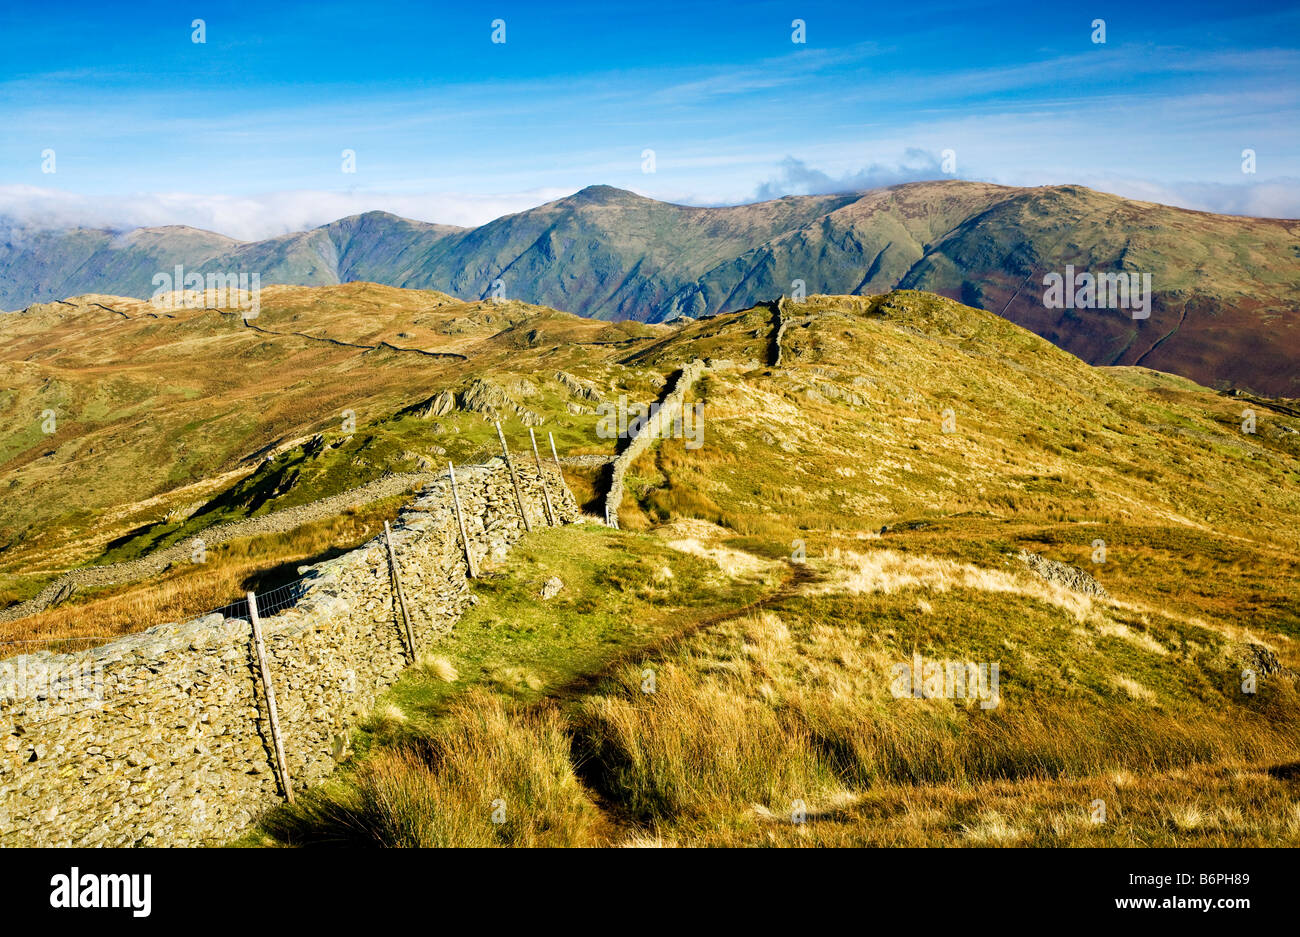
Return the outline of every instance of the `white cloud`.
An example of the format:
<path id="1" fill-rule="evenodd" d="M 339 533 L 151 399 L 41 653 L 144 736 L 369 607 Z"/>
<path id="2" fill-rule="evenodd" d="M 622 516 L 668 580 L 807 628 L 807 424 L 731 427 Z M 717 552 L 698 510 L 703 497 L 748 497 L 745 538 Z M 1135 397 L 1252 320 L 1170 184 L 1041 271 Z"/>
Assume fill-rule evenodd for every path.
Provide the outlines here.
<path id="1" fill-rule="evenodd" d="M 127 196 L 91 196 L 32 186 L 0 186 L 0 215 L 31 227 L 59 229 L 79 226 L 122 230 L 163 225 L 186 225 L 216 232 L 241 240 L 257 240 L 311 228 L 366 211 L 380 210 L 423 221 L 474 227 L 505 214 L 521 211 L 571 193 L 563 189 L 547 188 L 496 194 L 407 193 L 403 194 L 363 191 L 340 192 L 304 190 L 273 192 L 249 196 L 230 196 L 187 193 L 144 193 Z"/>
<path id="2" fill-rule="evenodd" d="M 922 149 L 913 147 L 906 150 L 901 160 L 894 163 L 873 163 L 860 170 L 835 176 L 821 170 L 810 167 L 803 161 L 788 155 L 782 162 L 780 175 L 760 184 L 755 193 L 755 199 L 765 200 L 793 194 L 819 194 L 857 192 L 907 182 L 942 178 L 940 159 Z"/>
<path id="3" fill-rule="evenodd" d="M 92 196 L 32 186 L 0 186 L 0 217 L 37 229 L 65 229 L 78 226 L 119 230 L 167 225 L 187 225 L 247 241 L 301 231 L 366 211 L 381 210 L 416 220 L 472 227 L 571 194 L 574 189 L 549 187 L 494 194 L 347 192 L 302 190 L 273 192 L 250 196 L 229 196 L 188 193 L 145 193 L 128 196 Z M 1195 182 L 1159 182 L 1133 177 L 1064 174 L 1039 171 L 1015 174 L 962 173 L 962 178 L 1012 185 L 1080 184 L 1125 197 L 1215 213 L 1278 218 L 1300 218 L 1300 178 L 1281 177 L 1243 183 Z M 673 191 L 646 191 L 642 194 L 683 204 L 714 205 L 775 198 L 785 195 L 860 191 L 910 181 L 943 178 L 936 155 L 921 148 L 908 148 L 897 161 L 876 161 L 860 169 L 831 173 L 791 156 L 781 161 L 775 174 L 755 186 L 750 200 L 673 187 Z"/>
<path id="4" fill-rule="evenodd" d="M 1281 178 L 1238 184 L 1203 182 L 1185 182 L 1157 183 L 1145 180 L 1103 178 L 1085 180 L 1089 187 L 1129 198 L 1215 213 L 1258 217 L 1291 219 L 1300 218 L 1300 179 Z"/>

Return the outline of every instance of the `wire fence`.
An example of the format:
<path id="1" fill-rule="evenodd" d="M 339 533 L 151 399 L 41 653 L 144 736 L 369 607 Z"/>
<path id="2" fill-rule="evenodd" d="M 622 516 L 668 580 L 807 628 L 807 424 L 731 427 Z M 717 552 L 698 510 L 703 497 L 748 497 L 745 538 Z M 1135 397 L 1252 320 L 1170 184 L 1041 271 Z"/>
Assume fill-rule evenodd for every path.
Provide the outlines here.
<path id="1" fill-rule="evenodd" d="M 306 576 L 290 583 L 273 588 L 263 593 L 254 593 L 259 614 L 263 617 L 269 617 L 296 604 L 303 594 Z M 199 618 L 218 613 L 222 614 L 224 619 L 249 619 L 250 612 L 248 600 L 246 596 L 231 603 L 194 617 Z"/>
<path id="2" fill-rule="evenodd" d="M 304 576 L 291 582 L 271 588 L 264 592 L 254 592 L 259 614 L 263 617 L 269 617 L 295 605 L 305 592 L 305 585 L 310 577 Z M 32 644 L 45 645 L 61 645 L 67 643 L 110 641 L 143 633 L 147 628 L 139 631 L 125 632 L 109 635 L 84 635 L 34 638 L 0 641 L 0 647 Z M 185 616 L 186 621 L 198 620 L 216 614 L 221 614 L 224 620 L 235 619 L 248 620 L 250 611 L 248 600 L 246 596 L 225 605 L 206 611 Z"/>

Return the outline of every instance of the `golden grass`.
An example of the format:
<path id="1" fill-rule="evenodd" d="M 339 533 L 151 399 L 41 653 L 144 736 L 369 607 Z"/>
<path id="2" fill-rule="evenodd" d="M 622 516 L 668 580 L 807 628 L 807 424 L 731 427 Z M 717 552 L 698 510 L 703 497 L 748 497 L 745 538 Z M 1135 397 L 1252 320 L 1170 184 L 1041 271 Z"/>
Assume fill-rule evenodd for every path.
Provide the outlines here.
<path id="1" fill-rule="evenodd" d="M 1233 695 L 1231 665 L 1209 633 L 1201 650 L 1176 649 L 1173 620 L 1097 602 L 1081 627 L 1073 605 L 1014 565 L 1012 574 L 932 557 L 885 550 L 825 557 L 814 565 L 823 580 L 619 662 L 604 677 L 558 703 L 543 699 L 527 710 L 500 701 L 533 674 L 529 667 L 502 659 L 480 677 L 483 687 L 466 690 L 437 722 L 372 750 L 345 787 L 313 796 L 266 827 L 283 843 L 308 842 L 331 836 L 387 845 L 851 846 L 1280 845 L 1300 843 L 1298 794 L 1300 695 L 1286 674 L 1269 681 L 1256 698 Z M 916 649 L 928 656 L 1002 660 L 1005 665 L 999 705 L 986 710 L 973 700 L 895 698 L 889 667 Z M 666 533 L 710 543 L 716 527 L 683 521 Z M 506 804 L 506 824 L 490 823 L 496 802 Z M 1093 803 L 1105 801 L 1106 822 L 1093 822 Z"/>
<path id="2" fill-rule="evenodd" d="M 341 838 L 353 844 L 398 847 L 457 847 L 591 845 L 601 842 L 604 820 L 573 773 L 569 741 L 556 710 L 526 712 L 507 706 L 495 695 L 475 688 L 452 707 L 439 733 L 423 742 L 376 754 L 362 765 L 347 796 L 331 797 L 328 791 L 309 792 L 296 807 L 280 811 L 265 824 L 271 832 L 292 843 L 312 842 L 324 838 Z"/>
<path id="3" fill-rule="evenodd" d="M 455 683 L 459 678 L 459 673 L 453 663 L 445 657 L 424 652 L 418 657 L 417 666 L 434 679 L 449 683 Z"/>
<path id="4" fill-rule="evenodd" d="M 887 680 L 863 641 L 863 630 L 838 623 L 791 628 L 786 617 L 762 612 L 715 628 L 667 651 L 657 666 L 656 693 L 641 692 L 641 667 L 627 667 L 581 703 L 572 719 L 578 749 L 599 792 L 639 821 L 684 842 L 738 844 L 739 830 L 755 830 L 755 818 L 786 822 L 798 802 L 811 820 L 840 816 L 868 792 L 889 788 L 900 803 L 936 790 L 964 790 L 992 784 L 1054 785 L 1079 777 L 1104 778 L 1107 790 L 1123 788 L 1127 796 L 1177 772 L 1232 763 L 1286 764 L 1300 757 L 1300 745 L 1288 728 L 1300 715 L 1295 689 L 1283 690 L 1262 713 L 1235 707 L 1221 713 L 1201 711 L 1192 719 L 1129 678 L 1117 677 L 1133 703 L 1100 703 L 1045 695 L 1008 699 L 989 711 L 960 701 L 895 699 L 884 690 Z M 1011 845 L 1045 837 L 1040 815 L 1028 826 L 1004 811 L 985 810 L 941 830 L 943 837 L 973 844 Z M 1258 816 L 1216 828 L 1229 837 L 1295 836 L 1287 822 L 1270 827 Z M 1184 832 L 1199 824 L 1196 812 L 1153 813 L 1146 822 Z M 1054 840 L 1065 843 L 1087 831 L 1072 820 L 1058 822 Z M 869 829 L 858 827 L 854 836 L 880 842 Z M 1177 788 L 1191 797 L 1193 786 Z"/>
<path id="5" fill-rule="evenodd" d="M 1025 573 L 1017 575 L 942 558 L 904 553 L 890 549 L 880 549 L 867 554 L 836 551 L 830 556 L 832 573 L 826 580 L 809 588 L 810 593 L 846 592 L 856 594 L 875 592 L 894 593 L 904 589 L 918 588 L 943 593 L 955 587 L 1013 594 L 1039 600 L 1065 610 L 1080 622 L 1088 621 L 1094 611 L 1094 600 L 1090 597 Z"/>
<path id="6" fill-rule="evenodd" d="M 1294 847 L 1300 845 L 1300 802 L 1293 782 L 1276 779 L 1256 765 L 1233 763 L 1149 773 L 1122 787 L 1104 775 L 959 784 L 910 785 L 888 784 L 873 787 L 848 803 L 811 805 L 804 825 L 796 825 L 786 816 L 737 812 L 735 822 L 692 830 L 692 845 L 728 847 L 752 845 L 842 847 L 1169 847 Z M 1105 803 L 1105 822 L 1094 821 L 1097 800 Z"/>

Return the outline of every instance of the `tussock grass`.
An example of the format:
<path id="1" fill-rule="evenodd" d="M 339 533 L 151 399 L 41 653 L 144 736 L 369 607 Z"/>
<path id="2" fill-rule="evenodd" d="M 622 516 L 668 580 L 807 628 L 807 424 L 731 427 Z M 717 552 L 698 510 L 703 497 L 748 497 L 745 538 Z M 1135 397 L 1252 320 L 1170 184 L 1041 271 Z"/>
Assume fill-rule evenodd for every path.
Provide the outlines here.
<path id="1" fill-rule="evenodd" d="M 421 654 L 416 664 L 425 673 L 437 680 L 453 683 L 459 679 L 459 674 L 454 664 L 445 657 L 426 652 Z"/>
<path id="2" fill-rule="evenodd" d="M 718 808 L 753 802 L 783 810 L 793 797 L 834 785 L 834 776 L 818 759 L 799 756 L 810 751 L 814 740 L 804 727 L 787 723 L 760 701 L 736 696 L 709 682 L 694 692 L 682 692 L 679 685 L 690 676 L 669 662 L 660 669 L 656 694 L 642 693 L 640 669 L 623 673 L 619 695 L 602 695 L 584 702 L 574 722 L 586 769 L 603 794 L 616 799 L 629 814 L 643 821 L 705 817 Z"/>
<path id="3" fill-rule="evenodd" d="M 1288 729 L 1300 716 L 1300 698 L 1283 680 L 1255 709 L 1246 700 L 1201 701 L 1194 719 L 1170 696 L 1128 686 L 1117 695 L 1089 698 L 1036 685 L 1035 676 L 1022 674 L 1003 684 L 1001 705 L 987 710 L 969 702 L 892 697 L 885 663 L 904 654 L 874 649 L 865 630 L 843 614 L 821 619 L 799 599 L 782 603 L 780 617 L 770 614 L 729 622 L 667 650 L 657 665 L 656 693 L 643 693 L 639 669 L 629 668 L 600 686 L 574 713 L 573 725 L 586 776 L 606 798 L 643 823 L 693 843 L 725 841 L 760 818 L 786 818 L 797 800 L 806 805 L 810 815 L 837 816 L 866 792 L 888 787 L 905 799 L 904 790 L 964 789 L 1000 783 L 1039 784 L 1084 777 L 1124 776 L 1129 790 L 1173 772 L 1226 763 L 1287 763 L 1300 755 L 1300 745 Z M 994 813 L 957 824 L 943 834 L 973 843 L 1014 844 L 1037 835 Z M 1263 834 L 1260 816 L 1239 831 L 1246 838 Z M 1189 668 L 1187 683 L 1198 687 L 1201 674 Z M 872 831 L 858 828 L 854 835 L 871 842 Z"/>
<path id="4" fill-rule="evenodd" d="M 353 845 L 408 847 L 578 846 L 595 844 L 604 821 L 574 775 L 568 737 L 555 710 L 524 712 L 486 691 L 472 690 L 452 708 L 439 733 L 416 744 L 375 754 L 362 765 L 345 796 L 331 797 L 327 791 L 306 794 L 297 807 L 281 809 L 268 823 L 267 830 L 293 844 L 341 841 Z"/>
<path id="5" fill-rule="evenodd" d="M 796 688 L 767 679 L 740 661 L 695 657 L 662 666 L 655 695 L 640 692 L 639 671 L 629 672 L 601 695 L 585 702 L 574 722 L 581 748 L 601 791 L 640 818 L 690 820 L 735 810 L 755 800 L 779 812 L 797 797 L 813 803 L 848 789 L 863 789 L 884 783 L 932 784 L 1056 778 L 1101 773 L 1120 767 L 1144 773 L 1235 758 L 1282 759 L 1296 756 L 1295 741 L 1263 719 L 1228 718 L 1190 724 L 1172 715 L 1133 708 L 1037 699 L 988 711 L 937 701 L 848 699 L 834 686 Z M 1296 716 L 1294 699 L 1287 714 Z"/>

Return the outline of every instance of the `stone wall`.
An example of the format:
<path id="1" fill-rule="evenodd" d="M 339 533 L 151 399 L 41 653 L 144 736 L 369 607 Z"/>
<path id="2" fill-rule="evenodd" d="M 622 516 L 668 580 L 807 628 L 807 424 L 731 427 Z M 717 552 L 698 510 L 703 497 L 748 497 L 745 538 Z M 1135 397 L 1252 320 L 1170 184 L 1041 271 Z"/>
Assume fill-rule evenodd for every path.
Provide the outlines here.
<path id="1" fill-rule="evenodd" d="M 605 521 L 612 526 L 618 527 L 618 514 L 623 496 L 624 478 L 629 465 L 657 439 L 670 433 L 674 421 L 681 417 L 686 395 L 692 386 L 711 367 L 702 359 L 695 359 L 683 367 L 659 403 L 657 411 L 647 419 L 610 464 L 608 486 L 605 503 Z"/>
<path id="2" fill-rule="evenodd" d="M 774 332 L 770 362 L 772 366 L 778 368 L 782 366 L 783 356 L 782 341 L 788 325 L 789 320 L 786 310 L 786 299 L 783 294 L 774 306 Z"/>
<path id="3" fill-rule="evenodd" d="M 162 625 L 93 650 L 57 656 L 46 652 L 0 661 L 0 846 L 210 845 L 227 842 L 282 800 L 249 621 L 210 615 L 190 622 Z M 393 595 L 383 535 L 353 551 L 303 570 L 291 607 L 262 621 L 288 770 L 295 791 L 329 776 L 345 750 L 348 734 L 410 661 Z M 418 650 L 433 647 L 466 608 L 470 593 L 446 475 L 431 481 L 401 513 L 392 530 Z M 456 470 L 458 490 L 476 560 L 502 559 L 523 531 L 509 474 L 500 458 Z M 547 524 L 540 484 L 532 459 L 515 459 L 527 509 L 535 527 Z M 556 466 L 545 465 L 558 522 L 572 522 L 580 513 Z"/>

